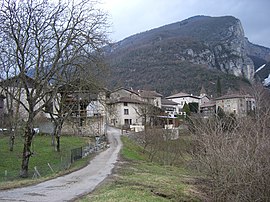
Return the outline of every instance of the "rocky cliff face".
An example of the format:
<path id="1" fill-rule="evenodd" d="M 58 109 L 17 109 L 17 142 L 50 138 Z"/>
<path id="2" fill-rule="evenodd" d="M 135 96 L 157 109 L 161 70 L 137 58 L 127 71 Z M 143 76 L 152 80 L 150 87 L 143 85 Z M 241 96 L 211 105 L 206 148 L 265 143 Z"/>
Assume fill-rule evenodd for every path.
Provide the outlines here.
<path id="1" fill-rule="evenodd" d="M 114 44 L 107 48 L 107 58 L 113 73 L 114 79 L 119 80 L 123 80 L 124 85 L 128 85 L 138 83 L 138 75 L 142 75 L 148 78 L 145 74 L 153 67 L 155 72 L 151 71 L 152 77 L 159 72 L 165 72 L 172 66 L 178 66 L 180 72 L 183 65 L 194 64 L 189 67 L 191 72 L 194 66 L 210 70 L 216 70 L 221 72 L 250 80 L 254 79 L 254 70 L 258 67 L 255 67 L 251 56 L 258 58 L 270 59 L 270 49 L 252 44 L 245 38 L 244 31 L 240 21 L 232 16 L 217 17 L 201 16 L 195 16 L 183 21 L 171 24 L 138 34 L 134 35 Z"/>
<path id="2" fill-rule="evenodd" d="M 228 21 L 222 20 L 224 27 L 214 27 L 215 23 L 212 18 L 203 16 L 199 16 L 186 20 L 186 23 L 195 24 L 193 25 L 198 27 L 194 29 L 193 32 L 197 32 L 196 34 L 192 33 L 189 35 L 199 42 L 203 43 L 203 47 L 195 46 L 194 48 L 190 46 L 183 48 L 176 54 L 179 59 L 183 61 L 186 60 L 196 64 L 200 64 L 207 65 L 211 69 L 215 68 L 220 70 L 223 72 L 246 78 L 250 80 L 254 77 L 254 65 L 252 60 L 248 57 L 247 52 L 246 40 L 244 35 L 244 31 L 242 27 L 241 23 L 238 19 L 231 17 L 225 17 Z M 202 26 L 207 26 L 206 27 L 213 29 L 211 30 L 206 30 L 210 33 L 201 32 Z M 195 18 L 201 18 L 201 26 L 198 24 L 198 19 Z M 203 35 L 197 35 L 200 31 Z M 219 21 L 219 18 L 216 18 L 216 21 Z M 251 49 L 253 48 L 250 48 L 249 53 Z"/>
<path id="3" fill-rule="evenodd" d="M 222 72 L 227 72 L 236 76 L 242 76 L 250 80 L 254 77 L 254 65 L 252 61 L 248 56 L 245 48 L 244 31 L 241 24 L 238 19 L 234 24 L 230 26 L 224 30 L 225 37 L 221 38 L 220 42 L 214 45 L 214 52 L 216 60 L 216 66 L 220 68 Z"/>

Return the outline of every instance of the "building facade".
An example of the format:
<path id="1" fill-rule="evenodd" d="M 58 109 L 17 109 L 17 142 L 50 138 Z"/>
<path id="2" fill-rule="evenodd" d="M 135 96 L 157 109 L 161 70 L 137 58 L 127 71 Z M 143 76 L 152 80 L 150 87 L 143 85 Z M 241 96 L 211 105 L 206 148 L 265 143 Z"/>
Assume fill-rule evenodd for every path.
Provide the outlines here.
<path id="1" fill-rule="evenodd" d="M 220 108 L 227 114 L 234 114 L 238 116 L 239 117 L 243 117 L 254 112 L 256 107 L 255 98 L 249 95 L 233 94 L 229 94 L 218 98 L 216 98 L 216 110 L 217 112 L 219 107 Z"/>

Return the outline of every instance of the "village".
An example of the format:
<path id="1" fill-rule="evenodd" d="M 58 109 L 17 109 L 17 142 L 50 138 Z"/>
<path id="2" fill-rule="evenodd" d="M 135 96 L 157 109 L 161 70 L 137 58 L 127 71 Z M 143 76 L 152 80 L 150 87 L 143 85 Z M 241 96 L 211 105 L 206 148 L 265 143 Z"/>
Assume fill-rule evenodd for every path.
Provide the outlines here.
<path id="1" fill-rule="evenodd" d="M 267 15 L 254 15 L 255 13 L 268 14 L 262 9 L 269 8 L 268 1 L 226 1 L 215 4 L 211 1 L 163 1 L 61 0 L 57 1 L 45 0 L 5 0 L 1 2 L 0 23 L 1 46 L 0 97 L 0 201 L 33 201 L 46 202 L 73 201 L 77 202 L 134 201 L 270 201 L 270 93 L 269 89 L 270 57 L 269 38 L 265 31 Z"/>
<path id="2" fill-rule="evenodd" d="M 142 90 L 135 90 L 122 87 L 112 91 L 102 89 L 93 93 L 93 91 L 60 91 L 50 104 L 37 115 L 34 126 L 39 133 L 52 134 L 54 130 L 55 126 L 52 120 L 53 118 L 57 119 L 59 116 L 59 103 L 64 103 L 65 109 L 64 116 L 67 116 L 63 124 L 62 130 L 62 134 L 94 135 L 97 136 L 106 134 L 106 126 L 112 126 L 127 130 L 132 130 L 136 132 L 143 131 L 146 125 L 153 125 L 164 128 L 172 129 L 176 129 L 182 124 L 181 120 L 191 115 L 195 115 L 204 118 L 208 118 L 215 115 L 220 108 L 227 114 L 232 114 L 238 117 L 244 117 L 255 111 L 256 104 L 255 98 L 247 94 L 235 93 L 231 91 L 222 96 L 215 98 L 208 95 L 204 87 L 201 88 L 200 95 L 189 94 L 181 92 L 165 97 L 156 91 Z M 20 97 L 16 99 L 2 90 L 0 98 L 0 107 L 1 127 L 2 131 L 7 130 L 15 126 L 10 126 L 10 112 L 16 119 L 16 123 L 22 123 L 27 117 L 27 112 L 22 105 L 26 103 L 26 92 L 16 85 L 17 79 L 12 78 L 7 81 L 2 81 L 1 86 L 7 86 Z M 34 87 L 31 84 L 29 77 L 29 88 Z M 42 100 L 39 105 L 43 105 Z"/>

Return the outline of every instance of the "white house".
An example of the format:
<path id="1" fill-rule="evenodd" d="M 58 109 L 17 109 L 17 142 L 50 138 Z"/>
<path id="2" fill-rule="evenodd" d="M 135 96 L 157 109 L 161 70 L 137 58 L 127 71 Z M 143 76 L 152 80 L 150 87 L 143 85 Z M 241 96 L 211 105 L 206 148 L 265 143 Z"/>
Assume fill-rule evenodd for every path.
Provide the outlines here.
<path id="1" fill-rule="evenodd" d="M 138 125 L 142 125 L 146 120 L 151 122 L 151 118 L 146 116 L 147 113 L 152 113 L 157 110 L 161 110 L 161 97 L 163 96 L 155 91 L 150 91 L 142 90 L 134 91 L 130 89 L 123 88 L 119 88 L 111 93 L 107 105 L 109 124 L 120 127 L 123 126 Z"/>
<path id="2" fill-rule="evenodd" d="M 183 108 L 185 103 L 189 104 L 190 103 L 198 103 L 199 106 L 200 98 L 191 94 L 187 94 L 187 93 L 180 92 L 180 93 L 175 94 L 167 97 L 165 98 L 171 101 L 176 102 L 178 105 L 178 109 L 180 112 Z"/>
<path id="3" fill-rule="evenodd" d="M 107 102 L 108 107 L 109 119 L 109 124 L 119 127 L 124 126 L 128 127 L 131 125 L 142 125 L 142 117 L 140 113 L 140 109 L 144 103 L 140 100 L 135 99 L 127 97 L 118 97 L 120 98 L 109 100 L 111 101 Z"/>
<path id="4" fill-rule="evenodd" d="M 174 117 L 179 114 L 179 112 L 178 103 L 172 101 L 167 99 L 162 99 L 161 102 L 162 108 L 165 112 L 167 114 L 172 117 Z"/>

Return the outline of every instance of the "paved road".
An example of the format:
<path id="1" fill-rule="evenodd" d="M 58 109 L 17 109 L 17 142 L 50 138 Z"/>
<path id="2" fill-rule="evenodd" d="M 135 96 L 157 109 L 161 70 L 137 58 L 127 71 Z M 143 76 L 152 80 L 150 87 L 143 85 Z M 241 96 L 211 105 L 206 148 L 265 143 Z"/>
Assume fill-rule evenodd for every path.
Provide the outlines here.
<path id="1" fill-rule="evenodd" d="M 100 183 L 109 175 L 110 175 L 118 158 L 118 155 L 122 145 L 120 138 L 120 130 L 113 128 L 108 128 L 108 136 L 110 143 L 110 148 L 104 151 L 98 155 L 92 160 L 88 166 L 80 170 L 64 176 L 60 177 L 32 186 L 14 189 L 10 190 L 0 191 L 0 202 L 5 201 L 13 202 L 17 201 L 24 202 L 22 201 L 33 202 L 56 202 L 69 201 L 80 196 L 88 193 L 94 190 L 96 186 Z"/>

